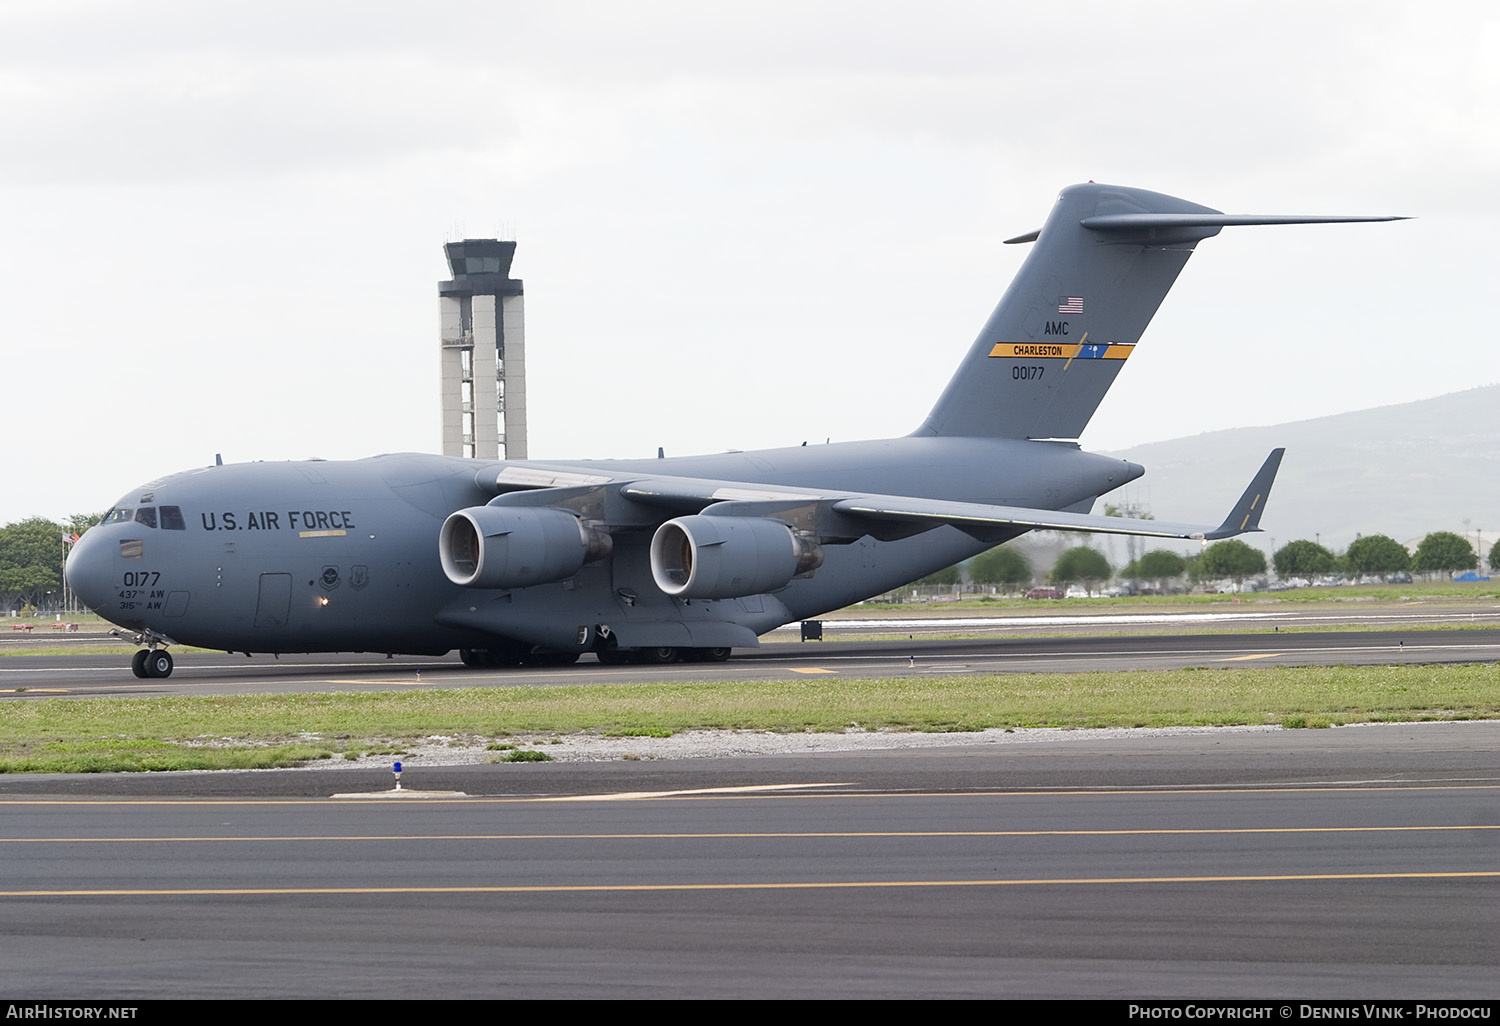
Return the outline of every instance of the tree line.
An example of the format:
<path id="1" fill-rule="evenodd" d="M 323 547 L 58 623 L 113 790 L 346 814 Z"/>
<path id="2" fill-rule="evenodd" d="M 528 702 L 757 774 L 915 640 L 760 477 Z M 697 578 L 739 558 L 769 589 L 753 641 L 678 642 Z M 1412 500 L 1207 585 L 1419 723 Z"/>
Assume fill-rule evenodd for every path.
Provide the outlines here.
<path id="1" fill-rule="evenodd" d="M 61 607 L 62 570 L 69 539 L 79 535 L 102 520 L 102 514 L 75 515 L 63 523 L 37 516 L 0 527 L 0 609 L 6 611 Z"/>
<path id="2" fill-rule="evenodd" d="M 1118 570 L 1120 579 L 1152 582 L 1157 590 L 1165 590 L 1171 582 L 1185 578 L 1194 583 L 1232 578 L 1239 585 L 1272 569 L 1283 579 L 1305 578 L 1309 584 L 1318 577 L 1336 573 L 1359 577 L 1385 577 L 1397 573 L 1450 574 L 1479 568 L 1478 554 L 1467 539 L 1450 531 L 1429 532 L 1414 552 L 1385 535 L 1360 536 L 1339 555 L 1313 540 L 1297 539 L 1274 551 L 1269 564 L 1264 553 L 1239 539 L 1222 540 L 1189 557 L 1166 549 L 1151 550 Z M 967 577 L 974 585 L 999 587 L 1012 594 L 1040 580 L 1025 554 L 1001 546 L 973 558 L 967 564 Z M 1082 584 L 1090 589 L 1116 575 L 1104 555 L 1086 545 L 1065 550 L 1045 581 L 1058 585 Z M 926 585 L 956 585 L 964 575 L 964 564 L 957 564 L 917 582 Z M 1490 568 L 1500 566 L 1500 541 L 1487 553 Z"/>
<path id="3" fill-rule="evenodd" d="M 1362 578 L 1368 576 L 1386 576 L 1397 573 L 1448 574 L 1479 568 L 1478 554 L 1468 540 L 1452 532 L 1438 531 L 1429 533 L 1412 554 L 1405 546 L 1385 535 L 1360 536 L 1338 555 L 1316 541 L 1301 539 L 1290 542 L 1273 552 L 1272 564 L 1277 575 L 1284 579 L 1303 578 L 1310 583 L 1318 577 L 1336 573 Z M 1205 578 L 1233 578 L 1238 582 L 1267 572 L 1265 555 L 1237 538 L 1207 546 L 1200 558 L 1203 562 L 1201 576 Z M 1500 541 L 1488 553 L 1491 566 L 1500 558 Z"/>

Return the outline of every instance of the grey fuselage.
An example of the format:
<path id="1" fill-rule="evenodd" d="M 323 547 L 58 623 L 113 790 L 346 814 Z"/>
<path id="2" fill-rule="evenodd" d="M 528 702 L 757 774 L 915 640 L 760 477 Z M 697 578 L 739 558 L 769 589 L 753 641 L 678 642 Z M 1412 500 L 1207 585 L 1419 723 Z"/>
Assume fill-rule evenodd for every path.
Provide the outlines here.
<path id="1" fill-rule="evenodd" d="M 346 462 L 255 463 L 206 467 L 154 481 L 121 498 L 115 509 L 133 512 L 85 532 L 67 562 L 69 582 L 82 601 L 112 623 L 184 644 L 242 652 L 376 651 L 432 654 L 511 641 L 563 651 L 583 649 L 601 624 L 638 644 L 745 645 L 765 631 L 882 593 L 974 554 L 1022 531 L 976 537 L 945 525 L 891 541 L 869 537 L 826 546 L 823 566 L 769 594 L 711 600 L 680 600 L 655 587 L 647 561 L 649 528 L 612 525 L 613 553 L 562 581 L 516 589 L 463 588 L 450 582 L 439 565 L 438 533 L 447 515 L 495 498 L 477 482 L 506 464 L 418 454 L 397 454 Z M 664 475 L 862 493 L 901 494 L 1051 509 L 1087 510 L 1097 496 L 1141 474 L 1140 466 L 1083 452 L 1070 443 L 914 436 L 895 439 L 655 460 L 525 463 L 627 481 Z M 148 526 L 134 518 L 142 507 L 176 507 L 181 529 Z"/>

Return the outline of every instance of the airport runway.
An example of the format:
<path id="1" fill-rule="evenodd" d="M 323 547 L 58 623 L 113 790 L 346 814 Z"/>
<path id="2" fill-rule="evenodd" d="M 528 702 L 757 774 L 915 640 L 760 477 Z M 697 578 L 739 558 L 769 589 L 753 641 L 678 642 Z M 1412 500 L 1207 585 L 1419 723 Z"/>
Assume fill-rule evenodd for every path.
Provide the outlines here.
<path id="1" fill-rule="evenodd" d="M 1500 998 L 1500 723 L 1437 723 L 1288 731 L 1230 730 L 795 756 L 410 768 L 407 789 L 464 792 L 465 798 L 332 798 L 389 788 L 389 772 L 345 769 L 226 773 L 0 776 L 0 989 L 10 998 L 299 997 L 1005 997 Z M 799 673 L 876 676 L 1145 667 L 1500 660 L 1500 630 L 1424 631 L 1405 625 L 1374 632 L 1188 634 L 772 644 L 722 665 L 471 670 L 449 660 L 185 655 L 168 681 L 136 681 L 120 656 L 53 656 L 0 660 L 0 697 L 16 702 L 47 696 L 413 688 L 695 677 L 775 680 Z"/>
<path id="2" fill-rule="evenodd" d="M 0 987 L 10 998 L 288 997 L 1025 997 L 1500 998 L 1500 724 L 1447 723 L 1067 741 L 922 751 L 649 763 L 512 765 L 428 770 L 407 786 L 468 791 L 466 800 L 331 799 L 335 792 L 385 789 L 390 781 L 347 770 L 1 779 Z"/>
<path id="3" fill-rule="evenodd" d="M 723 664 L 679 664 L 667 667 L 604 666 L 589 656 L 566 668 L 467 668 L 453 655 L 437 658 L 368 655 L 253 657 L 220 653 L 179 654 L 172 678 L 142 681 L 131 675 L 125 655 L 33 656 L 0 660 L 0 700 L 135 695 L 307 692 L 626 682 L 671 678 L 689 680 L 772 680 L 807 674 L 853 678 L 1180 668 L 1185 667 L 1500 662 L 1500 628 L 1436 631 L 1406 627 L 1387 630 L 1301 633 L 1268 631 L 1208 634 L 943 639 L 916 635 L 904 641 L 793 642 L 737 652 Z"/>

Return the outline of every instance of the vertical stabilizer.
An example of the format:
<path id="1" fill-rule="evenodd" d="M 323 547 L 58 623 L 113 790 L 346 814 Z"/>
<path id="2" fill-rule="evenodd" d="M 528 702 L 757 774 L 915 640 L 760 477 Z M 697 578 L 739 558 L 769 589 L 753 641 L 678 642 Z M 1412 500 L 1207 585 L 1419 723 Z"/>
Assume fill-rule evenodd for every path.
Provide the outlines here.
<path id="1" fill-rule="evenodd" d="M 1089 184 L 1065 188 L 1035 242 L 1035 246 L 918 434 L 1028 438 L 1078 438 L 1200 239 L 1217 234 L 1217 224 L 1157 227 L 1152 219 L 1121 230 L 1117 215 L 1219 215 L 1210 208 L 1144 190 Z M 1105 228 L 1084 227 L 1085 219 L 1106 217 Z"/>
<path id="2" fill-rule="evenodd" d="M 1041 231 L 1007 241 L 1036 244 L 926 421 L 914 434 L 1011 438 L 1078 438 L 1199 241 L 1216 235 L 1223 226 L 1391 221 L 1405 218 L 1384 216 L 1233 215 L 1150 191 L 1089 183 L 1064 189 Z"/>

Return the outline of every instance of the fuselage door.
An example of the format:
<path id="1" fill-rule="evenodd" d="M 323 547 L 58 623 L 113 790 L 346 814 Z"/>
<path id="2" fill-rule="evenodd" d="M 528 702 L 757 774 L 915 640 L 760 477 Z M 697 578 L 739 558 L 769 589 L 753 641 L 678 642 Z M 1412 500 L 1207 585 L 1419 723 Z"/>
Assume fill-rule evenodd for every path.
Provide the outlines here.
<path id="1" fill-rule="evenodd" d="M 259 591 L 254 623 L 256 628 L 274 628 L 286 626 L 289 618 L 289 610 L 292 587 L 292 579 L 291 574 L 264 573 L 259 576 Z"/>

